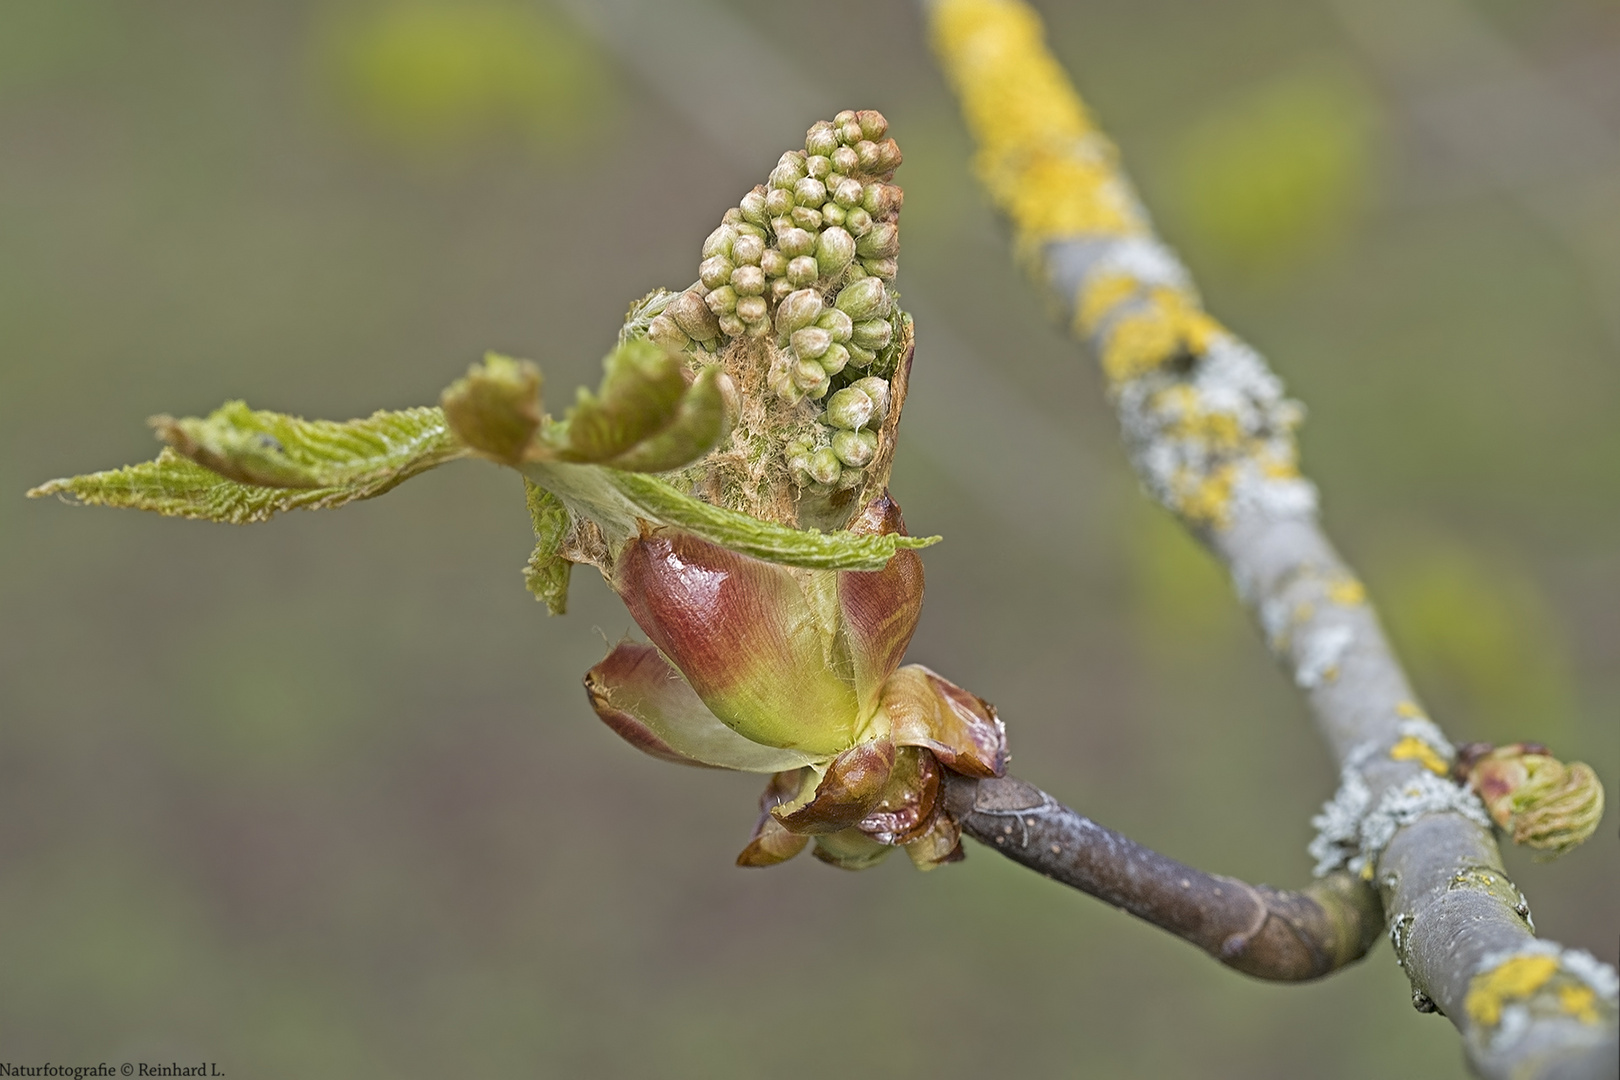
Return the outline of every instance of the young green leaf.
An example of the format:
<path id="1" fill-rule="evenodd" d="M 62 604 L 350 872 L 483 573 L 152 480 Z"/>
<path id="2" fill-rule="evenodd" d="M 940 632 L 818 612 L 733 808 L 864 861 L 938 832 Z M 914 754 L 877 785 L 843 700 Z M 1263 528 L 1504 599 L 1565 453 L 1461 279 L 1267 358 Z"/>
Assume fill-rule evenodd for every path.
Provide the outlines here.
<path id="1" fill-rule="evenodd" d="M 553 494 L 524 477 L 527 504 L 536 536 L 536 545 L 524 570 L 525 583 L 536 598 L 545 602 L 551 615 L 565 615 L 572 562 L 560 555 L 560 549 L 571 523 L 571 516 L 566 508 Z"/>

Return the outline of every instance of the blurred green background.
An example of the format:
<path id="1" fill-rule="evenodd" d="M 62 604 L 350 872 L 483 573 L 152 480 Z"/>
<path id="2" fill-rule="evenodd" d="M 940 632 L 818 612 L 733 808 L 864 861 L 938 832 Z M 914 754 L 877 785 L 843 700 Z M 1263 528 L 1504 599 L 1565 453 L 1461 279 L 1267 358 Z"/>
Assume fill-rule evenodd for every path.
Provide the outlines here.
<path id="1" fill-rule="evenodd" d="M 374 503 L 237 530 L 23 500 L 32 483 L 150 457 L 149 413 L 201 414 L 227 398 L 323 418 L 426 402 L 489 347 L 542 362 L 555 403 L 595 374 L 630 299 L 693 279 L 701 238 L 813 120 L 847 106 L 884 109 L 907 156 L 901 289 L 918 312 L 918 357 L 894 487 L 914 531 L 941 532 L 913 656 L 999 704 L 1021 774 L 1105 823 L 1203 868 L 1290 886 L 1306 880 L 1308 820 L 1336 780 L 1298 696 L 1268 658 L 1211 561 L 1137 494 L 1092 366 L 1051 326 L 970 179 L 967 142 L 908 4 L 578 0 L 577 4 L 0 0 L 0 1001 L 0 1060 L 216 1062 L 233 1077 L 625 1076 L 1446 1077 L 1464 1073 L 1451 1025 L 1415 1012 L 1387 948 L 1324 984 L 1286 988 L 1243 980 L 1175 940 L 982 851 L 925 878 L 900 859 L 855 876 L 804 859 L 765 873 L 731 867 L 753 821 L 756 779 L 664 766 L 623 746 L 588 711 L 579 677 L 631 623 L 595 575 L 576 574 L 571 615 L 549 620 L 521 585 L 531 539 L 517 479 L 477 463 L 439 470 Z M 1260 347 L 1311 410 L 1303 445 L 1331 530 L 1368 582 L 1428 704 L 1455 740 L 1537 738 L 1620 778 L 1620 11 L 1611 1 L 1092 0 L 1043 4 L 1055 43 L 1221 318 Z M 1620 855 L 1612 809 L 1597 839 L 1554 865 L 1507 853 L 1544 934 L 1616 961 Z"/>

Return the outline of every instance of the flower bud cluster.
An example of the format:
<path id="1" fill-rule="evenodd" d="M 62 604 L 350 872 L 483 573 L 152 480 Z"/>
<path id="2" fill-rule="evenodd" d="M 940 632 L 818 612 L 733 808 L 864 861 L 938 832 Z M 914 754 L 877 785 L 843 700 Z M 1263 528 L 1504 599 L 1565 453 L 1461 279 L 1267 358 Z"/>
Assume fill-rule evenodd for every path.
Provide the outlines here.
<path id="1" fill-rule="evenodd" d="M 798 485 L 853 486 L 878 451 L 878 431 L 888 410 L 900 316 L 889 287 L 897 271 L 902 190 L 890 182 L 902 155 L 879 111 L 845 111 L 808 129 L 804 150 L 784 153 L 767 181 L 744 196 L 703 244 L 698 283 L 675 298 L 648 326 L 649 336 L 678 347 L 718 350 L 739 339 L 763 343 L 769 391 L 787 405 L 807 403 L 816 422 L 782 448 L 788 469 Z"/>

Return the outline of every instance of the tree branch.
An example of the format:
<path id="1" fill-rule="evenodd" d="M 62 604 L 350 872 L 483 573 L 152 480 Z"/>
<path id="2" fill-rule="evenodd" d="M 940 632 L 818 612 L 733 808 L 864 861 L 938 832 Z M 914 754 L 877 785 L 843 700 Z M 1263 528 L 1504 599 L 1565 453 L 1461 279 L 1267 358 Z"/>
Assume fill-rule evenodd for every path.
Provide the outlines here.
<path id="1" fill-rule="evenodd" d="M 1299 892 L 1282 891 L 1196 870 L 1142 846 L 1064 806 L 1039 789 L 1015 778 L 976 781 L 951 774 L 948 806 L 966 834 L 1027 867 L 1124 910 L 1199 947 L 1225 965 L 1258 978 L 1289 982 L 1317 979 L 1361 958 L 1382 932 L 1384 915 L 1375 889 L 1354 875 L 1343 871 L 1330 874 Z"/>
<path id="2" fill-rule="evenodd" d="M 1447 776 L 1454 750 L 1420 708 L 1359 584 L 1317 524 L 1315 487 L 1298 473 L 1294 431 L 1303 415 L 1260 356 L 1203 311 L 1186 270 L 1156 237 L 1109 141 L 1095 126 L 1045 42 L 1039 17 L 1019 0 L 922 0 L 937 53 L 978 145 L 978 175 L 1013 227 L 1016 252 L 1060 306 L 1075 335 L 1099 360 L 1143 487 L 1214 551 L 1260 624 L 1271 649 L 1303 693 L 1342 770 L 1342 788 L 1315 821 L 1321 831 L 1311 847 L 1320 877 L 1347 871 L 1377 885 L 1398 959 L 1412 980 L 1415 1005 L 1443 1012 L 1458 1027 L 1475 1070 L 1488 1077 L 1613 1076 L 1618 1055 L 1615 970 L 1589 956 L 1534 939 L 1524 898 L 1505 875 L 1483 806 Z M 1085 832 L 1049 806 L 1035 821 L 1050 819 L 1059 849 Z M 1092 865 L 1074 872 L 1072 884 L 1109 886 Z M 1159 924 L 1209 947 L 1172 918 Z M 994 838 L 993 814 L 973 811 Z M 1039 850 L 1028 864 L 1050 872 Z"/>

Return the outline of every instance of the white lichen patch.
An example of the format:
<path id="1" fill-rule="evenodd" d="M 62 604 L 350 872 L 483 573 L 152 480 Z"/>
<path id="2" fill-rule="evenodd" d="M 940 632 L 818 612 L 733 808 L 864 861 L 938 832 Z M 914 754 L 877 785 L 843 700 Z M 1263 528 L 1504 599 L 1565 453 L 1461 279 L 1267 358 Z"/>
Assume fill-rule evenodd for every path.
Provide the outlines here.
<path id="1" fill-rule="evenodd" d="M 1379 856 L 1399 829 L 1430 813 L 1458 813 L 1487 829 L 1490 822 L 1478 797 L 1464 787 L 1428 772 L 1418 773 L 1409 780 L 1388 790 L 1375 806 L 1370 807 L 1372 797 L 1359 769 L 1368 754 L 1364 749 L 1353 756 L 1342 772 L 1340 788 L 1310 823 L 1319 831 L 1306 850 L 1316 861 L 1313 872 L 1318 878 L 1342 867 L 1369 877 Z"/>
<path id="2" fill-rule="evenodd" d="M 1296 684 L 1303 689 L 1314 689 L 1336 678 L 1339 665 L 1354 639 L 1354 632 L 1348 625 L 1336 624 L 1316 628 L 1302 638 L 1299 644 L 1294 675 Z"/>

